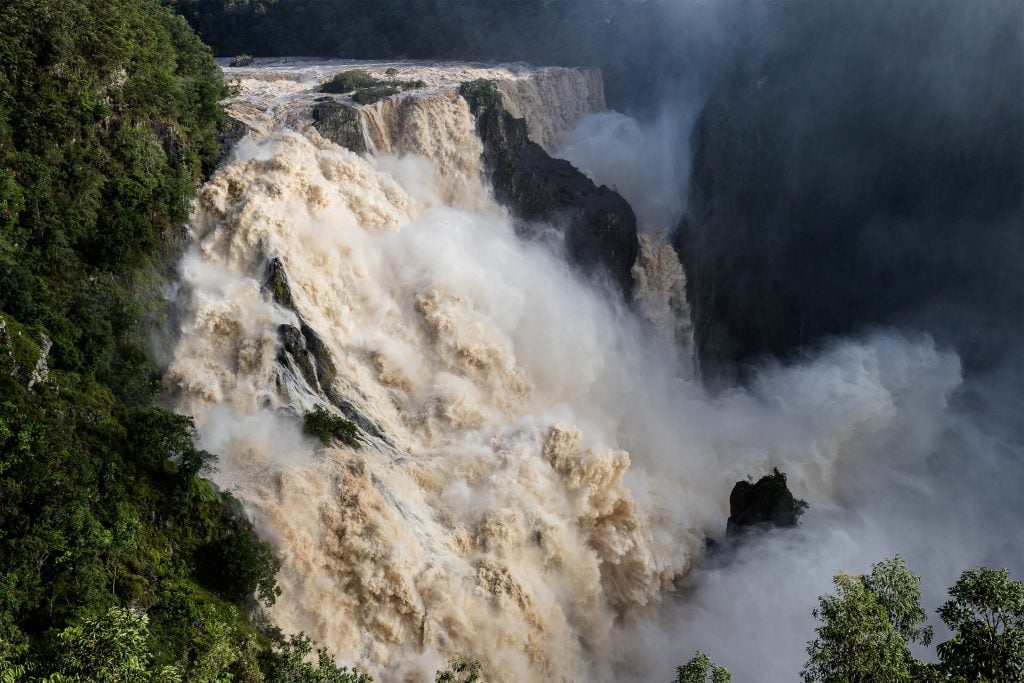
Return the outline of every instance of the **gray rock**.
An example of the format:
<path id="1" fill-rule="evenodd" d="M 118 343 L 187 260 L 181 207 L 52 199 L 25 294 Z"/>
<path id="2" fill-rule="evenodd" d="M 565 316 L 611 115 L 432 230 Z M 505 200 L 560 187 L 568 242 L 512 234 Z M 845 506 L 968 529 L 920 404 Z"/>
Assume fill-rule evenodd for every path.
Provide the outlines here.
<path id="1" fill-rule="evenodd" d="M 325 97 L 314 105 L 311 111 L 313 126 L 322 136 L 337 144 L 357 153 L 363 154 L 368 151 L 358 110 L 354 107 Z"/>

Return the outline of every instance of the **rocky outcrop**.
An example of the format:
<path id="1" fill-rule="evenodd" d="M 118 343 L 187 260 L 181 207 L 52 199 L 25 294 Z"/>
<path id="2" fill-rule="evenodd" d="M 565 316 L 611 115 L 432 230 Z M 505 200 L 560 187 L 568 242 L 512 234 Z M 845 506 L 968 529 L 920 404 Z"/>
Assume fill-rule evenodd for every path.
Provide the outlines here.
<path id="1" fill-rule="evenodd" d="M 315 103 L 311 110 L 312 126 L 324 137 L 339 145 L 357 153 L 363 154 L 368 151 L 361 121 L 357 108 L 329 98 L 323 98 Z"/>
<path id="2" fill-rule="evenodd" d="M 639 252 L 635 215 L 627 202 L 618 194 L 607 187 L 595 185 L 589 178 L 566 161 L 550 157 L 541 146 L 530 140 L 525 120 L 512 117 L 501 105 L 500 100 L 463 89 L 463 93 L 477 118 L 477 128 L 484 147 L 484 162 L 496 199 L 508 208 L 520 221 L 519 230 L 528 234 L 530 223 L 546 223 L 563 234 L 567 258 L 587 275 L 608 278 L 629 298 L 633 289 L 632 269 Z"/>
<path id="3" fill-rule="evenodd" d="M 249 127 L 240 121 L 230 116 L 226 116 L 223 124 L 218 128 L 217 135 L 217 142 L 219 149 L 219 153 L 217 163 L 218 166 L 224 161 L 242 138 L 249 133 Z"/>
<path id="4" fill-rule="evenodd" d="M 323 398 L 342 415 L 365 433 L 390 443 L 383 431 L 376 423 L 364 414 L 334 386 L 338 371 L 330 351 L 319 334 L 305 321 L 295 304 L 289 279 L 281 258 L 276 257 L 269 260 L 264 271 L 262 286 L 275 303 L 292 311 L 298 317 L 298 326 L 282 323 L 278 328 L 278 342 L 277 361 L 282 370 L 302 380 L 311 392 Z M 279 380 L 279 390 L 288 394 Z"/>
<path id="5" fill-rule="evenodd" d="M 730 496 L 730 515 L 727 525 L 727 535 L 732 536 L 740 535 L 752 527 L 794 527 L 807 507 L 806 502 L 795 498 L 789 490 L 785 474 L 775 468 L 772 473 L 761 478 L 755 484 L 745 481 L 735 484 Z"/>
<path id="6" fill-rule="evenodd" d="M 777 15 L 776 43 L 742 49 L 714 88 L 693 131 L 694 155 L 688 193 L 688 215 L 676 242 L 685 267 L 702 376 L 729 381 L 759 356 L 795 357 L 822 339 L 880 325 L 921 328 L 960 352 L 968 369 L 986 366 L 1012 350 L 1020 377 L 1024 300 L 1024 269 L 1023 156 L 1024 54 L 1019 49 L 1021 4 L 1000 5 L 976 25 L 958 20 L 958 11 L 943 3 L 915 3 L 899 6 L 874 1 L 812 7 L 796 15 Z M 921 64 L 945 64 L 952 44 L 963 56 L 954 69 L 924 69 Z"/>

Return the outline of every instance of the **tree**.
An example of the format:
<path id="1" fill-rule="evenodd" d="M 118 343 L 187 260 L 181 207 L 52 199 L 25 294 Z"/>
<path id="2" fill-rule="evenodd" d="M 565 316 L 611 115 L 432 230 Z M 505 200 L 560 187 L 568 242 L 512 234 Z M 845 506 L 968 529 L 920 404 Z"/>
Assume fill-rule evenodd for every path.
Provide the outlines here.
<path id="1" fill-rule="evenodd" d="M 268 670 L 267 680 L 276 683 L 372 683 L 372 677 L 354 668 L 338 667 L 326 649 L 322 648 L 316 651 L 317 660 L 315 665 L 307 661 L 313 650 L 312 640 L 302 632 L 292 636 L 279 647 Z"/>
<path id="2" fill-rule="evenodd" d="M 148 644 L 148 618 L 144 613 L 122 608 L 113 607 L 105 615 L 87 620 L 80 625 L 64 629 L 58 636 L 58 645 L 54 664 L 55 672 L 44 680 L 49 683 L 173 683 L 182 679 L 175 667 L 154 668 Z"/>
<path id="3" fill-rule="evenodd" d="M 731 683 L 731 675 L 725 668 L 717 666 L 704 652 L 697 651 L 694 657 L 681 667 L 677 667 L 677 677 L 673 683 Z"/>
<path id="4" fill-rule="evenodd" d="M 953 638 L 937 646 L 941 670 L 950 677 L 976 681 L 1024 682 L 1024 583 L 1011 579 L 1006 569 L 995 570 L 983 567 L 964 572 L 949 592 L 952 598 L 937 610 L 940 617 L 953 633 Z"/>
<path id="5" fill-rule="evenodd" d="M 891 683 L 917 681 L 929 675 L 927 667 L 912 656 L 909 649 L 909 642 L 931 643 L 932 629 L 923 625 L 925 614 L 920 605 L 920 582 L 918 577 L 908 570 L 901 557 L 897 556 L 892 559 L 873 565 L 871 573 L 865 576 L 854 576 L 843 573 L 832 579 L 838 594 L 819 597 L 819 608 L 812 612 L 822 623 L 816 630 L 817 638 L 809 643 L 807 650 L 810 657 L 801 675 L 807 683 L 867 683 L 883 680 Z"/>
<path id="6" fill-rule="evenodd" d="M 459 656 L 450 659 L 447 669 L 436 672 L 435 683 L 483 683 L 483 678 L 482 666 L 480 662 L 475 660 L 471 661 Z"/>

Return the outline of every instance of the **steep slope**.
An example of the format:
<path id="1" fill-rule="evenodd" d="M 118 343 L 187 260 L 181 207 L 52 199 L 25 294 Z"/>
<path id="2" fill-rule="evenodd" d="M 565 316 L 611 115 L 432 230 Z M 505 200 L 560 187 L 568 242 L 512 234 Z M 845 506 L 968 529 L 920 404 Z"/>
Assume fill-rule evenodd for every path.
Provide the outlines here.
<path id="1" fill-rule="evenodd" d="M 690 182 L 688 216 L 679 233 L 679 250 L 686 266 L 700 354 L 707 377 L 735 375 L 736 367 L 766 355 L 789 356 L 827 337 L 883 324 L 922 329 L 960 350 L 970 368 L 989 373 L 1010 356 L 1018 387 L 1024 374 L 1020 348 L 1024 326 L 1024 295 L 1016 284 L 1024 277 L 1024 168 L 1019 151 L 1024 145 L 1020 103 L 1024 97 L 1024 21 L 1019 4 L 922 3 L 893 9 L 885 2 L 770 13 L 775 40 L 739 51 L 708 100 L 694 130 L 695 154 Z"/>

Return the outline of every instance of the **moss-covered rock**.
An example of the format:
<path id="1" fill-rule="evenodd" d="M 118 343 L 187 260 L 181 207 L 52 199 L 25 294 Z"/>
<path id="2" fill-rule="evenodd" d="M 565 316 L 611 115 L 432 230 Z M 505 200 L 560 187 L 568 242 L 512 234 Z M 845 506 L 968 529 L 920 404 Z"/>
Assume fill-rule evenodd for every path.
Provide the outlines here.
<path id="1" fill-rule="evenodd" d="M 466 100 L 469 105 L 471 112 L 477 115 L 482 111 L 502 102 L 502 94 L 497 85 L 496 81 L 487 79 L 477 79 L 462 84 L 460 88 L 460 95 Z"/>
<path id="2" fill-rule="evenodd" d="M 322 444 L 327 445 L 336 440 L 351 447 L 359 447 L 361 443 L 359 436 L 359 429 L 354 423 L 340 416 L 334 414 L 318 405 L 314 411 L 304 416 L 304 432 L 308 435 L 319 439 Z"/>
<path id="3" fill-rule="evenodd" d="M 384 82 L 374 77 L 368 72 L 362 69 L 355 69 L 341 72 L 336 74 L 320 86 L 320 91 L 325 93 L 344 94 L 352 92 L 360 88 L 367 88 L 383 84 Z"/>
<path id="4" fill-rule="evenodd" d="M 270 260 L 265 268 L 262 286 L 264 290 L 270 293 L 274 302 L 289 309 L 294 310 L 294 303 L 287 274 L 280 258 L 276 257 Z"/>
<path id="5" fill-rule="evenodd" d="M 355 91 L 352 96 L 354 101 L 361 105 L 371 104 L 396 94 L 400 92 L 399 88 L 388 85 L 386 86 L 362 88 Z"/>

